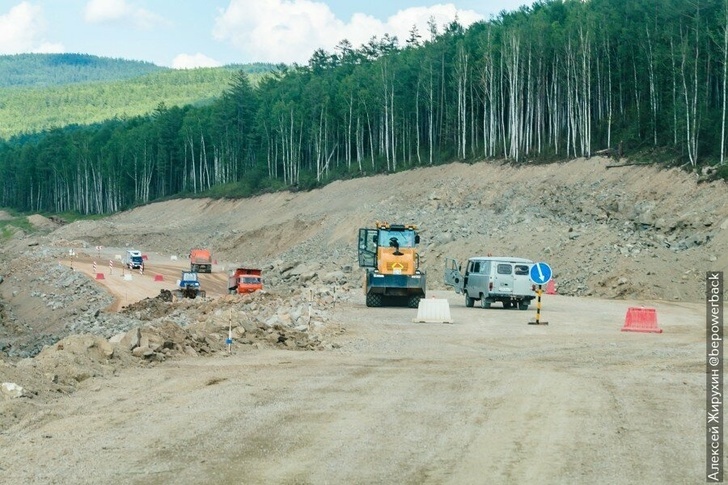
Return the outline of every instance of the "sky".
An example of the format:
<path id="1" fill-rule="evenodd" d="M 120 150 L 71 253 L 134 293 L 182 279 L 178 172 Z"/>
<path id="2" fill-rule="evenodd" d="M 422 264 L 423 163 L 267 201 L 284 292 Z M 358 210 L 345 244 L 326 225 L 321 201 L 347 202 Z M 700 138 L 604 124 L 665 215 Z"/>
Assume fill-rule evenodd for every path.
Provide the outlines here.
<path id="1" fill-rule="evenodd" d="M 182 69 L 257 62 L 306 64 L 317 48 L 333 53 L 337 44 L 346 38 L 355 49 L 366 43 L 373 37 L 396 36 L 402 46 L 413 27 L 426 39 L 429 35 L 428 22 L 432 17 L 439 28 L 456 19 L 464 26 L 497 16 L 502 10 L 511 11 L 534 2 L 523 0 L 453 0 L 449 2 L 419 0 L 73 0 L 0 0 L 0 55 L 27 53 L 77 53 L 150 62 L 162 66 Z"/>

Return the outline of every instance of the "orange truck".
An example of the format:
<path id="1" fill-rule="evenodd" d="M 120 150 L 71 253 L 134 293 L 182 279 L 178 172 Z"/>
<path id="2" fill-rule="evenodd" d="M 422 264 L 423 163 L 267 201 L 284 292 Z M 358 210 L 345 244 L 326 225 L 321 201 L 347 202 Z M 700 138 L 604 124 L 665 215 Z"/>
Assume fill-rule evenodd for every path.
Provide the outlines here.
<path id="1" fill-rule="evenodd" d="M 262 274 L 262 269 L 257 269 L 240 267 L 231 272 L 228 279 L 228 286 L 229 294 L 240 294 L 251 293 L 263 289 Z"/>
<path id="2" fill-rule="evenodd" d="M 212 259 L 211 252 L 207 249 L 192 249 L 189 254 L 190 264 L 190 271 L 202 273 L 212 273 Z"/>

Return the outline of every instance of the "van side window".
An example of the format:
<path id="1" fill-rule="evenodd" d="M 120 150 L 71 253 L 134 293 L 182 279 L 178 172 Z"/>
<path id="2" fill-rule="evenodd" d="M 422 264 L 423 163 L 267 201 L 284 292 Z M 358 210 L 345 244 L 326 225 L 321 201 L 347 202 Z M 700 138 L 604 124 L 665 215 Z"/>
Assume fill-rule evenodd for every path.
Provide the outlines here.
<path id="1" fill-rule="evenodd" d="M 512 274 L 512 266 L 509 264 L 498 264 L 497 267 L 497 273 L 500 274 Z"/>
<path id="2" fill-rule="evenodd" d="M 529 273 L 529 267 L 526 265 L 515 265 L 515 274 L 518 275 L 528 275 Z"/>
<path id="3" fill-rule="evenodd" d="M 480 262 L 475 262 L 473 266 L 472 272 L 475 273 L 479 273 L 480 271 Z"/>

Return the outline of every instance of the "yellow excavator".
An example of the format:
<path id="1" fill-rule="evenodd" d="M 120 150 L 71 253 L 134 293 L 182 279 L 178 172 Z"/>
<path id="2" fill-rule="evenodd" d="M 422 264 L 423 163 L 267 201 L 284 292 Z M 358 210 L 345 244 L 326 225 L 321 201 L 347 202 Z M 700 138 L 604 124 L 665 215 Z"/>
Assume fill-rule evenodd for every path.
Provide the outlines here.
<path id="1" fill-rule="evenodd" d="M 367 307 L 376 307 L 392 304 L 404 304 L 412 308 L 418 308 L 420 299 L 426 298 L 426 273 L 420 270 L 420 257 L 417 249 L 420 239 L 416 225 L 393 224 L 377 221 L 374 228 L 359 228 L 358 249 L 359 266 L 366 269 L 364 286 Z"/>

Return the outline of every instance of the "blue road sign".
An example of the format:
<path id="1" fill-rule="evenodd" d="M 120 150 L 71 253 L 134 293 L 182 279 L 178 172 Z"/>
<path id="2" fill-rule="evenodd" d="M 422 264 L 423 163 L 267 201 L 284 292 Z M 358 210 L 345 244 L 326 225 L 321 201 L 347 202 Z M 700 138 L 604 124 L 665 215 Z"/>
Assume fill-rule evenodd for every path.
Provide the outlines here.
<path id="1" fill-rule="evenodd" d="M 533 265 L 530 270 L 530 279 L 535 283 L 541 285 L 545 284 L 551 279 L 552 275 L 552 270 L 548 264 L 544 262 L 538 262 Z"/>

